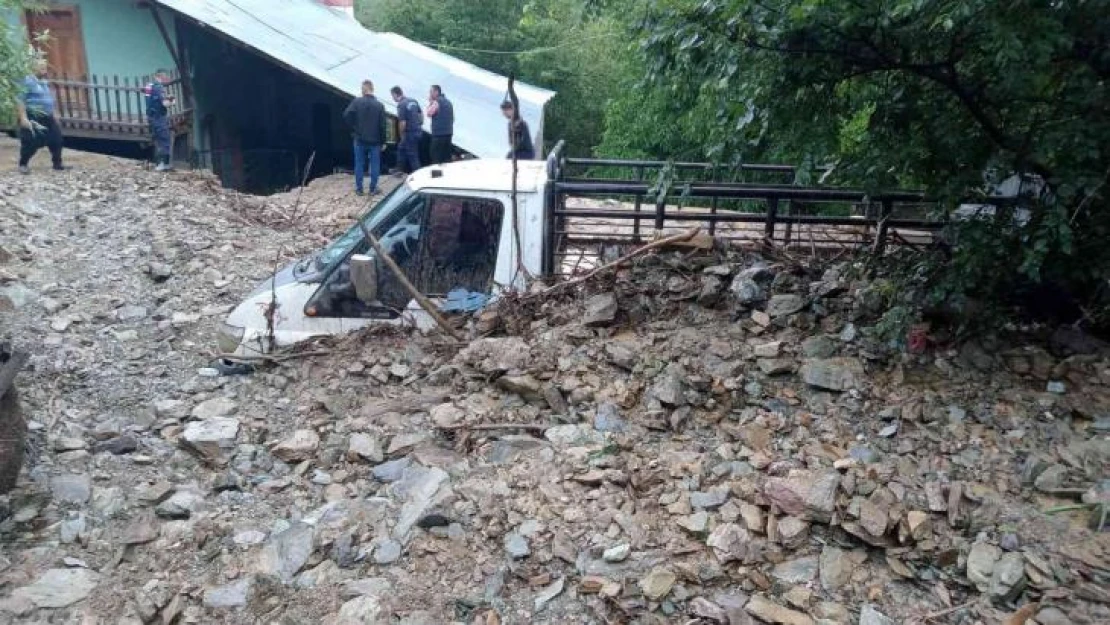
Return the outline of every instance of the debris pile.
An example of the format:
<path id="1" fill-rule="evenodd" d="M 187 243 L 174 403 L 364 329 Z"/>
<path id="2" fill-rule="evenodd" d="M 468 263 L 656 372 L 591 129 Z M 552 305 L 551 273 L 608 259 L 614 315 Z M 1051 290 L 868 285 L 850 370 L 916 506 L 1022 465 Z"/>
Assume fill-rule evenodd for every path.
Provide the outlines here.
<path id="1" fill-rule="evenodd" d="M 22 379 L 30 426 L 43 442 L 37 461 L 0 508 L 0 538 L 9 546 L 0 560 L 0 622 L 72 617 L 92 623 L 259 622 L 308 623 L 847 623 L 1094 623 L 1110 621 L 1110 534 L 1097 527 L 1110 493 L 1110 352 L 1088 337 L 1060 335 L 1042 342 L 1000 335 L 916 355 L 895 354 L 872 327 L 886 297 L 884 285 L 854 277 L 848 264 L 821 267 L 733 252 L 658 252 L 581 285 L 544 296 L 518 296 L 473 315 L 468 344 L 394 330 L 371 330 L 313 347 L 329 354 L 288 360 L 250 376 L 212 377 L 205 367 L 222 311 L 270 270 L 278 250 L 308 251 L 292 232 L 237 222 L 234 199 L 186 179 L 112 170 L 67 173 L 66 184 L 1 175 L 6 201 L 29 227 L 0 236 L 13 258 L 1 266 L 26 295 L 11 311 L 12 330 L 32 338 L 33 369 Z"/>

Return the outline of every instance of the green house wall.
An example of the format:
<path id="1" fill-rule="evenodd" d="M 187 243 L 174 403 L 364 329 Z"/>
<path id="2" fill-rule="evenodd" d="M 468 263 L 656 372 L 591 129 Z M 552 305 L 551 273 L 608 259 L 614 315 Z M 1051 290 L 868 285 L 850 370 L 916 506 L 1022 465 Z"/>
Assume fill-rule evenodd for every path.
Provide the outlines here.
<path id="1" fill-rule="evenodd" d="M 139 7 L 134 0 L 77 0 L 67 4 L 76 4 L 80 9 L 82 29 L 89 73 L 99 76 L 139 78 L 149 76 L 158 68 L 174 69 L 174 61 L 148 7 Z M 176 47 L 174 17 L 163 12 L 162 17 L 170 38 Z"/>

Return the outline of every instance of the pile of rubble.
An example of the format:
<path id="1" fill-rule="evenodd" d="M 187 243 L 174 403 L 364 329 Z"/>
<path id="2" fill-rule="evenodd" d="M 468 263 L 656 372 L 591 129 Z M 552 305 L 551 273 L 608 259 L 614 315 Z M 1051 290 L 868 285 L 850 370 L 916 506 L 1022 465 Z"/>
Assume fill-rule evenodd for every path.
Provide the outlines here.
<path id="1" fill-rule="evenodd" d="M 0 622 L 73 618 L 105 623 L 651 623 L 1094 623 L 1110 621 L 1110 540 L 1092 514 L 1110 508 L 1110 352 L 1096 341 L 1065 332 L 1046 344 L 997 337 L 895 357 L 871 327 L 887 298 L 884 285 L 854 279 L 846 264 L 818 270 L 732 252 L 661 252 L 557 295 L 513 297 L 469 320 L 470 342 L 457 346 L 443 337 L 377 329 L 312 347 L 329 354 L 293 359 L 244 377 L 211 377 L 205 366 L 217 314 L 272 266 L 275 250 L 304 248 L 288 231 L 238 223 L 233 197 L 140 172 L 107 181 L 90 172 L 85 188 L 31 183 L 6 199 L 23 212 L 39 201 L 47 214 L 29 219 L 30 248 L 0 244 L 33 260 L 12 259 L 5 267 L 31 295 L 13 312 L 19 330 L 42 332 L 26 387 L 30 415 L 44 447 L 1 515 Z M 110 239 L 118 262 L 110 281 L 92 253 L 69 260 L 61 243 Z M 176 190 L 164 206 L 140 199 L 146 185 Z M 169 269 L 154 272 L 137 261 L 151 255 Z M 42 263 L 68 279 L 46 277 Z M 119 295 L 95 295 L 110 283 Z"/>

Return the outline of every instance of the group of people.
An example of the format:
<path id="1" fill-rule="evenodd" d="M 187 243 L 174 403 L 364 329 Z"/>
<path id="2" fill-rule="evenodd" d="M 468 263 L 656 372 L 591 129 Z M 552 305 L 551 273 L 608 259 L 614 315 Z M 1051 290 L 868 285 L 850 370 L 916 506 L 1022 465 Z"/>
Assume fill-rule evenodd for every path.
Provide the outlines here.
<path id="1" fill-rule="evenodd" d="M 34 73 L 25 77 L 21 95 L 16 105 L 20 139 L 19 170 L 22 174 L 30 174 L 30 161 L 42 146 L 47 147 L 51 155 L 53 170 L 60 171 L 67 169 L 63 162 L 63 149 L 64 137 L 59 120 L 55 97 L 46 78 L 48 74 L 48 62 L 39 56 L 34 62 Z M 171 169 L 170 158 L 172 143 L 169 109 L 176 101 L 167 92 L 165 86 L 169 81 L 169 71 L 160 69 L 156 71 L 153 81 L 144 87 L 147 117 L 155 149 L 156 171 L 167 171 Z"/>
<path id="2" fill-rule="evenodd" d="M 454 107 L 439 85 L 431 85 L 425 108 L 413 98 L 406 96 L 402 88 L 396 85 L 389 90 L 395 104 L 399 133 L 397 147 L 398 165 L 402 171 L 412 173 L 421 167 L 420 147 L 426 115 L 430 120 L 430 164 L 441 164 L 453 160 L 452 142 L 454 125 Z M 385 107 L 375 96 L 373 81 L 366 79 L 361 86 L 361 96 L 353 100 L 344 112 L 343 118 L 352 131 L 354 152 L 355 190 L 357 195 L 364 195 L 364 182 L 367 166 L 370 174 L 369 191 L 371 195 L 378 193 L 381 170 L 381 154 L 388 137 Z M 508 135 L 510 151 L 507 157 L 527 161 L 535 158 L 535 151 L 528 124 L 519 117 L 512 102 L 506 101 L 501 104 L 501 111 L 509 121 Z"/>

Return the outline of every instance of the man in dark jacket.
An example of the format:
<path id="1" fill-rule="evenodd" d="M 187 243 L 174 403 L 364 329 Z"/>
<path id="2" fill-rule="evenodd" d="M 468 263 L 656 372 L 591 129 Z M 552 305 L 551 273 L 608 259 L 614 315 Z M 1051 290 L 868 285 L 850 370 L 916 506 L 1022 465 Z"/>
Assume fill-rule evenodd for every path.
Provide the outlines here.
<path id="1" fill-rule="evenodd" d="M 381 150 L 386 138 L 386 115 L 383 104 L 374 97 L 374 85 L 369 79 L 362 82 L 362 96 L 353 100 L 343 114 L 344 120 L 352 130 L 353 137 L 356 195 L 363 195 L 363 181 L 368 159 L 370 168 L 370 195 L 379 193 L 378 184 L 380 173 Z"/>
<path id="2" fill-rule="evenodd" d="M 402 169 L 407 168 L 409 174 L 421 168 L 419 152 L 420 142 L 422 137 L 423 113 L 419 104 L 413 99 L 405 96 L 402 89 L 398 86 L 394 86 L 391 90 L 391 94 L 396 106 L 400 129 L 401 140 L 398 146 L 398 155 Z"/>
<path id="3" fill-rule="evenodd" d="M 146 98 L 146 113 L 151 132 L 155 150 L 156 171 L 162 172 L 171 170 L 170 161 L 173 141 L 169 113 L 169 107 L 175 104 L 174 98 L 166 92 L 165 86 L 169 81 L 169 71 L 160 69 L 155 72 L 153 81 L 144 87 L 144 94 Z"/>
<path id="4" fill-rule="evenodd" d="M 431 137 L 430 156 L 433 164 L 440 164 L 452 161 L 452 142 L 454 118 L 452 102 L 443 94 L 440 85 L 432 85 L 429 94 L 429 103 L 427 107 L 427 114 L 431 119 Z"/>
<path id="5" fill-rule="evenodd" d="M 504 101 L 501 106 L 502 112 L 508 120 L 508 131 L 510 150 L 506 158 L 512 159 L 515 151 L 517 160 L 532 160 L 536 157 L 535 150 L 529 128 L 526 122 L 516 114 L 515 107 L 511 101 Z"/>

